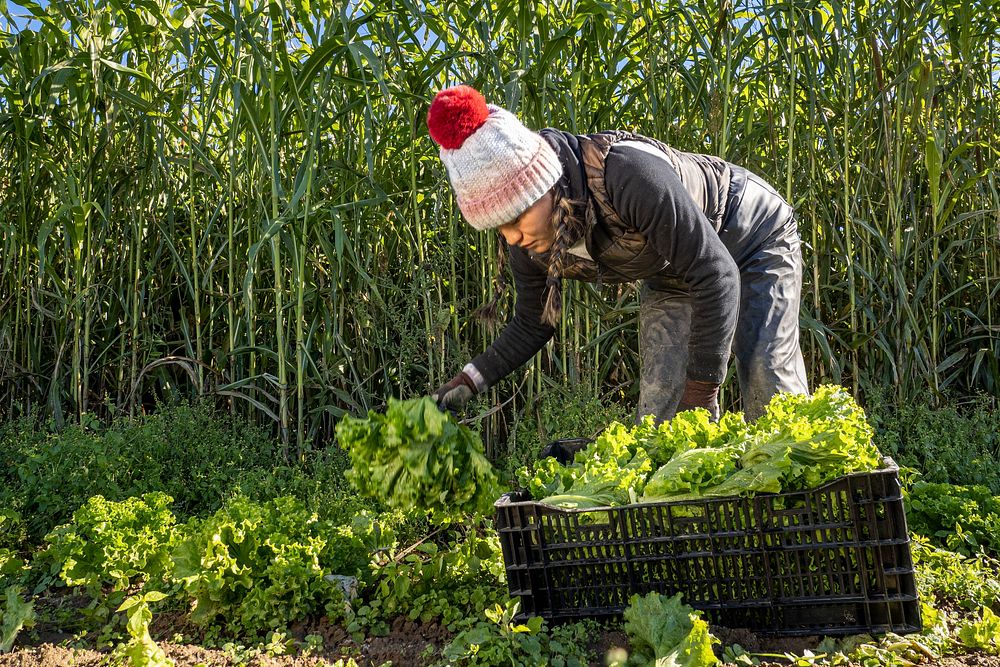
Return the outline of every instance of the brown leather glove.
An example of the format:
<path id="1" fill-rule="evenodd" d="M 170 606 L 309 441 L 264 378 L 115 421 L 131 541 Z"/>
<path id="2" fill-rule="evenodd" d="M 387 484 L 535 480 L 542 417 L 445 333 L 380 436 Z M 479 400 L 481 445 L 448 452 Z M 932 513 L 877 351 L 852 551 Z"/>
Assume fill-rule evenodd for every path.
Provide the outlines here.
<path id="1" fill-rule="evenodd" d="M 431 397 L 442 411 L 447 410 L 455 412 L 464 408 L 471 398 L 478 393 L 475 384 L 468 374 L 463 371 L 435 390 Z"/>
<path id="2" fill-rule="evenodd" d="M 720 385 L 708 382 L 696 381 L 688 379 L 686 383 L 684 393 L 678 406 L 677 412 L 694 409 L 699 407 L 707 409 L 711 413 L 712 421 L 717 421 L 720 417 L 720 408 L 718 400 Z"/>

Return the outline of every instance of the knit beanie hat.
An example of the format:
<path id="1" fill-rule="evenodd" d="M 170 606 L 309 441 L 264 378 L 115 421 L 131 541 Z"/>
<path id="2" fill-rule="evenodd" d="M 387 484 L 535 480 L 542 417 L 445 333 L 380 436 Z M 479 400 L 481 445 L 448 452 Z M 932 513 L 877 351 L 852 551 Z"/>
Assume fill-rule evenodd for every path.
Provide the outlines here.
<path id="1" fill-rule="evenodd" d="M 560 178 L 563 169 L 554 150 L 540 135 L 528 129 L 511 113 L 495 105 L 488 105 L 482 95 L 472 87 L 461 85 L 438 93 L 429 108 L 427 122 L 430 135 L 440 146 L 440 156 L 446 167 L 459 207 L 469 224 L 478 230 L 486 230 L 512 221 L 542 197 Z"/>

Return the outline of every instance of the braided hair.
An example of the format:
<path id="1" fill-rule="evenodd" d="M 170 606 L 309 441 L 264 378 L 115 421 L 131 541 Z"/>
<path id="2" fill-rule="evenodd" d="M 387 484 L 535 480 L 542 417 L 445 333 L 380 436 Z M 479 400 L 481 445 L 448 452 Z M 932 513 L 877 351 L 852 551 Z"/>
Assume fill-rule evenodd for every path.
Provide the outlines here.
<path id="1" fill-rule="evenodd" d="M 495 324 L 500 301 L 507 287 L 506 270 L 509 249 L 505 237 L 497 230 L 497 249 L 498 271 L 494 286 L 494 290 L 491 300 L 474 311 L 473 316 L 490 325 Z"/>
<path id="2" fill-rule="evenodd" d="M 547 293 L 542 315 L 542 322 L 553 327 L 557 325 L 561 316 L 562 304 L 561 282 L 567 253 L 570 247 L 579 239 L 583 226 L 579 210 L 582 204 L 569 198 L 565 184 L 559 183 L 554 190 L 553 214 L 552 223 L 555 229 L 555 236 L 549 252 L 549 262 L 546 281 Z"/>
<path id="3" fill-rule="evenodd" d="M 584 228 L 583 219 L 578 212 L 585 207 L 587 222 L 591 221 L 593 214 L 592 206 L 585 206 L 582 202 L 574 201 L 569 197 L 564 184 L 558 182 L 553 191 L 553 210 L 551 222 L 555 230 L 554 240 L 550 249 L 546 283 L 547 291 L 542 316 L 542 323 L 554 327 L 558 324 L 562 308 L 561 279 L 568 250 L 579 238 Z M 507 288 L 506 267 L 509 257 L 509 248 L 503 235 L 498 230 L 498 262 L 499 268 L 491 300 L 475 311 L 474 315 L 487 323 L 495 323 L 499 302 Z"/>

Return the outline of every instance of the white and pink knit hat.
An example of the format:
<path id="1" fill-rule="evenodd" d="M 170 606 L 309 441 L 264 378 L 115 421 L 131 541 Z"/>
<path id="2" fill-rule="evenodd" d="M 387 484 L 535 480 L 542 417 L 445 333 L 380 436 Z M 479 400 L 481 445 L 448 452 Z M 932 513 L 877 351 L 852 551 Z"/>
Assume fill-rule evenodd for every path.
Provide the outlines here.
<path id="1" fill-rule="evenodd" d="M 494 105 L 488 105 L 482 95 L 472 87 L 461 85 L 438 92 L 429 109 L 427 123 L 431 137 L 441 146 L 440 156 L 446 167 L 459 207 L 469 224 L 478 230 L 485 230 L 510 222 L 541 198 L 561 177 L 562 167 L 554 150 L 540 135 L 528 129 L 511 113 Z"/>

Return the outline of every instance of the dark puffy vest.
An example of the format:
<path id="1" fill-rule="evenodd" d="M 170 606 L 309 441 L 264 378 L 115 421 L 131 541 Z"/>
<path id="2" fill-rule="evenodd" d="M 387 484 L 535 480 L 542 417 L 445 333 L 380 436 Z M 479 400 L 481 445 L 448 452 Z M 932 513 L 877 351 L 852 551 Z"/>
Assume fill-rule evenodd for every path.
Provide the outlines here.
<path id="1" fill-rule="evenodd" d="M 622 131 L 613 131 L 578 137 L 590 196 L 585 205 L 591 208 L 585 233 L 586 246 L 593 262 L 566 252 L 562 276 L 590 282 L 629 282 L 660 274 L 665 269 L 664 260 L 640 232 L 624 221 L 613 208 L 605 186 L 605 161 L 611 147 L 620 141 L 633 140 L 650 144 L 661 150 L 677 173 L 684 187 L 717 231 L 721 229 L 726 213 L 731 174 L 730 164 L 718 157 L 677 151 L 654 139 Z"/>

